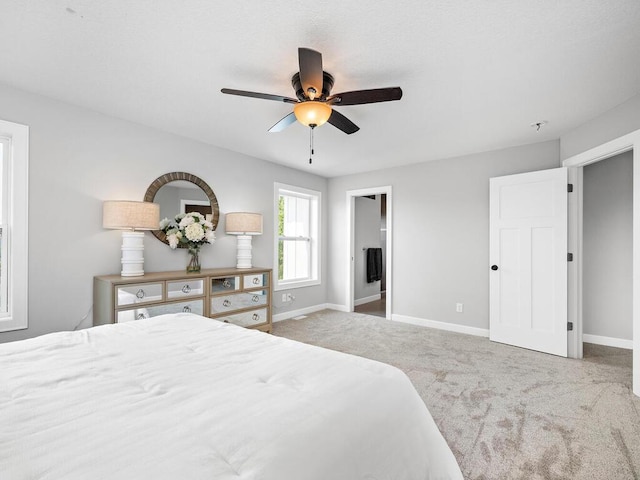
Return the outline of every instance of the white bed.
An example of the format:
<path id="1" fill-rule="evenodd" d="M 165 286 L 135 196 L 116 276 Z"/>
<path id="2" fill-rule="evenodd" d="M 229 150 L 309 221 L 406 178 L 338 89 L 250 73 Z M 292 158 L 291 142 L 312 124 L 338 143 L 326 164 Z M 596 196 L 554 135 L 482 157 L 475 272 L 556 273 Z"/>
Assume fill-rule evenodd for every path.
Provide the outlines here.
<path id="1" fill-rule="evenodd" d="M 172 479 L 348 480 L 367 479 L 462 479 L 456 460 L 405 373 L 389 365 L 304 344 L 189 314 L 178 314 L 72 332 L 60 332 L 28 340 L 0 345 L 0 476 L 3 480 Z"/>

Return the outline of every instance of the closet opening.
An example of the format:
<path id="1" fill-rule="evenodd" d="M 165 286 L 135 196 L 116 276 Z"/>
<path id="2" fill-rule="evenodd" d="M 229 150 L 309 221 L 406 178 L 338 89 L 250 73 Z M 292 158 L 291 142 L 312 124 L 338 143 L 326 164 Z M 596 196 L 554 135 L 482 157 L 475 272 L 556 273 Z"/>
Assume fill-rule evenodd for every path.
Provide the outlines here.
<path id="1" fill-rule="evenodd" d="M 386 232 L 386 194 L 360 196 L 355 198 L 354 217 L 354 240 L 355 244 L 354 271 L 354 311 L 371 315 L 386 317 Z"/>
<path id="2" fill-rule="evenodd" d="M 347 283 L 347 310 L 391 319 L 392 282 L 391 255 L 392 224 L 391 217 L 391 186 L 385 186 L 347 192 L 347 197 L 349 228 L 349 264 Z"/>

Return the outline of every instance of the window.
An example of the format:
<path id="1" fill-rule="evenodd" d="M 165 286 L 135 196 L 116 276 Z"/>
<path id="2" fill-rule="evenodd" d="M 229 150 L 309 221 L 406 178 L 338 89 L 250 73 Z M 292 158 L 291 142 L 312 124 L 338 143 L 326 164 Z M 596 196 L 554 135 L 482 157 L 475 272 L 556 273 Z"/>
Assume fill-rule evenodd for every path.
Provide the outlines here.
<path id="1" fill-rule="evenodd" d="M 27 235 L 28 217 L 28 127 L 0 120 L 0 332 L 27 328 L 28 268 L 28 239 Z"/>
<path id="2" fill-rule="evenodd" d="M 277 267 L 277 274 L 275 280 L 275 290 L 320 284 L 319 258 L 320 244 L 319 238 L 320 224 L 320 192 L 282 184 L 275 184 L 275 212 L 277 241 L 274 262 Z"/>
<path id="3" fill-rule="evenodd" d="M 8 162 L 8 155 L 10 151 L 10 139 L 5 137 L 0 137 L 0 234 L 0 318 L 7 316 L 8 312 L 8 284 L 7 267 L 9 263 L 7 258 L 8 248 L 8 229 L 6 225 L 6 220 L 8 216 L 7 208 L 8 204 L 7 166 Z"/>

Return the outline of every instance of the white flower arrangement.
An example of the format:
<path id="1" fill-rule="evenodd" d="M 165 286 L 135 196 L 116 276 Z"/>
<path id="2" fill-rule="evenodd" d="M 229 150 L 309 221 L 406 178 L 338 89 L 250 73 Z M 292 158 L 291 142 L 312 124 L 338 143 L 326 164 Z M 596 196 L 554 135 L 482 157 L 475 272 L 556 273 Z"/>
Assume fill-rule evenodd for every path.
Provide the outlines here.
<path id="1" fill-rule="evenodd" d="M 207 243 L 212 244 L 215 240 L 215 234 L 212 223 L 205 219 L 204 215 L 197 212 L 192 212 L 185 214 L 177 214 L 173 221 L 165 217 L 159 224 L 160 230 L 164 232 L 171 248 L 175 250 L 180 244 L 192 250 L 198 250 L 202 245 Z"/>

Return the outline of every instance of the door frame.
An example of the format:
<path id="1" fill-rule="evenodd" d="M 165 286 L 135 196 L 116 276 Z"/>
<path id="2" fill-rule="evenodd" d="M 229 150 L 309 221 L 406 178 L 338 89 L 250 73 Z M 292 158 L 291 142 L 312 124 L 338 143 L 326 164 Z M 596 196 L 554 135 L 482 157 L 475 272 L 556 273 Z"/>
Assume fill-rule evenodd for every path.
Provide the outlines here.
<path id="1" fill-rule="evenodd" d="M 633 393 L 640 397 L 640 129 L 568 158 L 562 162 L 563 166 L 569 167 L 569 177 L 574 186 L 574 196 L 570 195 L 569 214 L 569 239 L 570 251 L 575 252 L 574 263 L 569 269 L 569 309 L 568 313 L 569 321 L 574 322 L 574 333 L 569 340 L 569 351 L 575 353 L 575 358 L 582 358 L 583 354 L 583 314 L 582 310 L 583 288 L 583 167 L 629 151 L 633 153 L 633 254 L 632 265 L 633 275 L 632 298 L 633 348 Z"/>
<path id="2" fill-rule="evenodd" d="M 393 227 L 392 187 L 391 185 L 354 190 L 350 190 L 346 192 L 347 207 L 347 236 L 348 248 L 346 249 L 348 256 L 346 259 L 348 265 L 346 287 L 347 311 L 354 312 L 354 305 L 355 251 L 355 198 L 358 197 L 371 195 L 386 194 L 386 222 L 387 226 L 386 235 L 386 261 L 385 270 L 386 292 L 386 309 L 385 318 L 391 321 L 392 309 L 392 294 L 393 288 L 392 275 L 392 250 Z"/>

